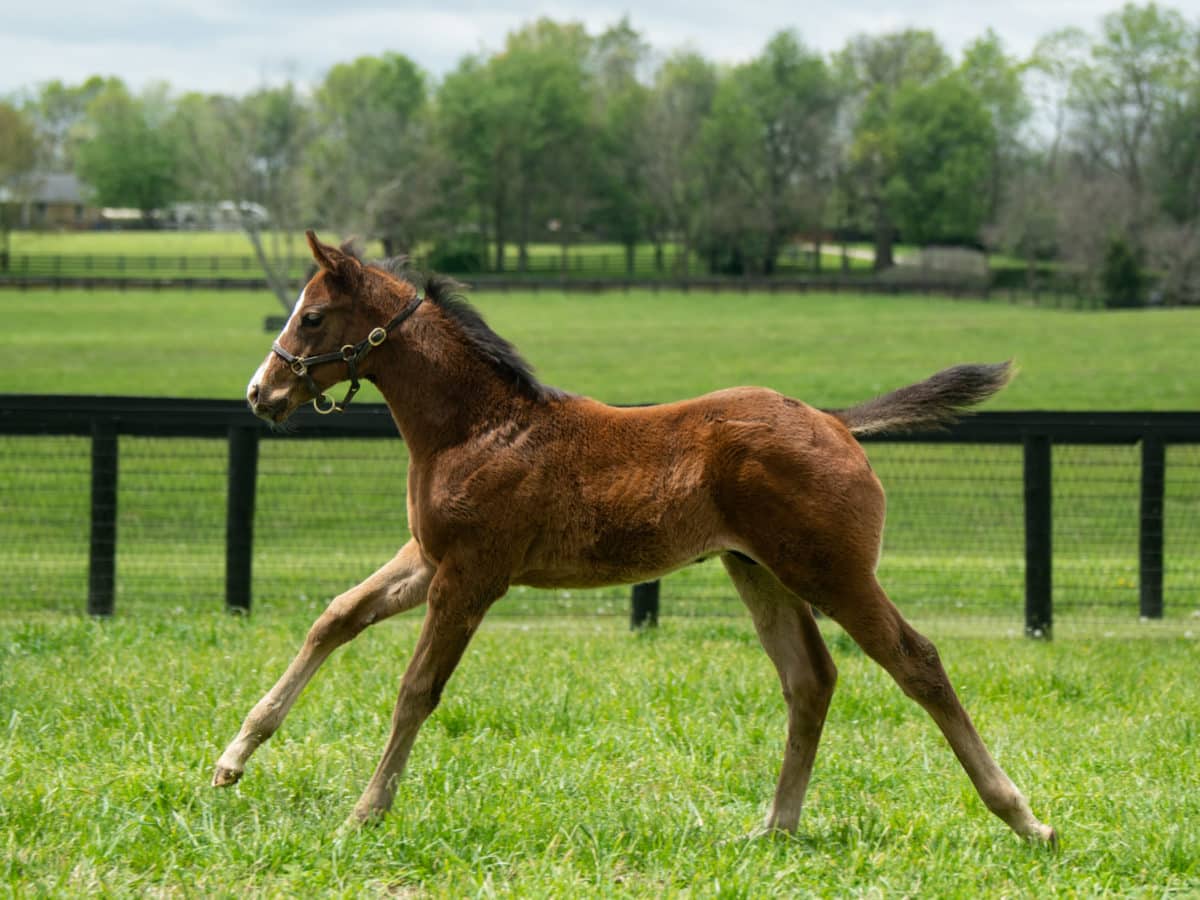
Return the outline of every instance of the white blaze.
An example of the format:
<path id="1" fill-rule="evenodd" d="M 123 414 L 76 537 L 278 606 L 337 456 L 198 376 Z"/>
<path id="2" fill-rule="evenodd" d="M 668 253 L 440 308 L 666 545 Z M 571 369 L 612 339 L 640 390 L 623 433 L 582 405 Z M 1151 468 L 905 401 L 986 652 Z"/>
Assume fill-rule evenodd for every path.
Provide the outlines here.
<path id="1" fill-rule="evenodd" d="M 266 356 L 263 361 L 253 374 L 247 386 L 247 397 L 253 387 L 260 384 L 266 369 L 274 353 L 273 349 Z M 299 314 L 303 304 L 306 289 L 302 289 L 294 305 L 290 315 L 276 339 L 277 341 L 286 331 Z"/>

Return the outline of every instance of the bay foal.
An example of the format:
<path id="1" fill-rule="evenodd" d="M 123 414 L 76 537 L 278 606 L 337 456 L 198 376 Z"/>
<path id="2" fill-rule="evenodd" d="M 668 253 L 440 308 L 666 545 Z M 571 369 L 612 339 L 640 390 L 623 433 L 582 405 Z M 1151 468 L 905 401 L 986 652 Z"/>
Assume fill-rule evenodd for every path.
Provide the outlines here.
<path id="1" fill-rule="evenodd" d="M 307 235 L 319 270 L 306 287 L 280 337 L 248 385 L 248 401 L 256 415 L 278 424 L 307 400 L 326 412 L 337 405 L 322 392 L 338 381 L 366 378 L 379 388 L 409 449 L 408 518 L 413 536 L 381 570 L 334 600 L 313 625 L 296 659 L 251 712 L 215 767 L 214 785 L 236 783 L 254 749 L 274 733 L 309 679 L 332 651 L 375 622 L 425 603 L 425 623 L 400 687 L 385 752 L 352 815 L 359 822 L 387 812 L 416 736 L 490 606 L 514 583 L 542 587 L 585 587 L 650 580 L 711 554 L 720 556 L 779 675 L 789 715 L 783 765 L 766 828 L 795 830 L 837 674 L 809 607 L 816 607 L 842 626 L 937 723 L 986 805 L 1023 838 L 1053 842 L 1054 831 L 1034 817 L 1027 801 L 992 758 L 956 696 L 932 643 L 911 628 L 874 578 L 884 519 L 884 494 L 854 435 L 935 426 L 1004 386 L 1008 365 L 954 367 L 914 385 L 846 410 L 823 412 L 767 389 L 740 387 L 673 404 L 622 410 L 540 385 L 522 358 L 441 281 L 433 280 L 423 298 L 411 284 Z"/>

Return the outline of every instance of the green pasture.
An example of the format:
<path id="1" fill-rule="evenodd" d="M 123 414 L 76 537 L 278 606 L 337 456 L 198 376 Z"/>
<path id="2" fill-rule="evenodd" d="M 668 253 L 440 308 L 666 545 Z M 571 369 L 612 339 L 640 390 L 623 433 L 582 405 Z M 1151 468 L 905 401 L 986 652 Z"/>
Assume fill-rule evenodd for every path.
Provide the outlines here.
<path id="1" fill-rule="evenodd" d="M 736 384 L 762 384 L 821 406 L 847 405 L 962 361 L 1014 359 L 1020 374 L 989 409 L 1195 410 L 1200 392 L 1200 372 L 1195 365 L 1196 312 L 1183 309 L 1086 313 L 938 297 L 633 291 L 591 295 L 544 292 L 478 293 L 471 298 L 499 332 L 513 341 L 549 383 L 612 402 L 666 401 Z M 281 311 L 267 293 L 183 291 L 141 292 L 2 290 L 0 296 L 5 325 L 0 331 L 0 391 L 241 398 L 247 379 L 267 353 L 273 336 L 262 331 L 263 318 Z"/>
<path id="2" fill-rule="evenodd" d="M 237 266 L 230 267 L 230 257 L 242 257 L 253 267 L 253 246 L 242 232 L 99 231 L 63 232 L 18 231 L 12 233 L 11 252 L 14 269 L 20 272 L 24 256 L 72 258 L 71 275 L 87 274 L 88 269 L 79 270 L 79 258 L 93 257 L 96 275 L 138 277 L 253 277 L 259 273 L 252 267 L 244 271 Z M 607 242 L 574 243 L 567 247 L 565 262 L 561 243 L 535 242 L 527 245 L 531 271 L 575 273 L 591 277 L 624 275 L 626 267 L 626 249 L 622 244 Z M 655 275 L 655 246 L 647 242 L 635 246 L 635 270 L 641 278 Z M 857 272 L 872 268 L 869 245 L 850 245 L 849 267 Z M 842 263 L 840 245 L 825 244 L 821 261 L 826 272 L 840 271 Z M 782 270 L 808 267 L 808 255 L 785 249 L 778 262 Z M 674 274 L 682 248 L 670 241 L 663 246 L 665 274 Z M 287 248 L 289 237 L 286 233 L 265 232 L 263 242 L 268 251 Z M 303 233 L 289 236 L 300 267 L 308 256 Z M 518 246 L 511 242 L 506 245 L 506 270 L 516 272 L 518 262 Z M 375 257 L 382 255 L 381 245 L 375 241 L 368 243 L 364 252 Z M 330 232 L 320 234 L 326 241 L 338 241 L 348 236 Z M 692 275 L 705 272 L 702 261 L 694 257 Z M 112 258 L 128 257 L 122 269 L 113 269 Z M 419 245 L 413 253 L 420 257 L 431 250 L 430 245 Z"/>
<path id="3" fill-rule="evenodd" d="M 4 617 L 0 656 L 0 890 L 15 896 L 557 896 L 667 897 L 920 896 L 938 897 L 1189 896 L 1200 890 L 1200 794 L 1196 790 L 1196 641 L 1078 639 L 1047 644 L 1022 640 L 946 638 L 939 645 L 955 685 L 999 760 L 1062 839 L 1058 854 L 1024 845 L 984 809 L 930 720 L 834 628 L 826 633 L 841 673 L 798 836 L 749 838 L 767 807 L 782 751 L 785 716 L 776 678 L 745 619 L 669 620 L 656 633 L 632 634 L 611 619 L 488 620 L 417 742 L 392 815 L 380 826 L 357 832 L 338 831 L 382 750 L 399 676 L 416 638 L 418 614 L 379 626 L 336 654 L 316 678 L 278 734 L 252 759 L 242 783 L 223 792 L 207 787 L 211 766 L 249 708 L 287 664 L 308 623 L 303 614 L 259 612 L 246 621 L 210 613 L 95 623 L 71 617 Z"/>
<path id="4" fill-rule="evenodd" d="M 266 440 L 260 448 L 253 615 L 235 619 L 221 613 L 226 450 L 223 440 L 121 438 L 117 617 L 98 623 L 79 615 L 86 592 L 88 439 L 26 437 L 0 439 L 0 833 L 0 892 L 17 896 L 934 896 L 1186 896 L 1200 891 L 1195 659 L 1200 448 L 1171 447 L 1167 491 L 1168 620 L 1155 629 L 1136 623 L 1137 448 L 1055 449 L 1056 642 L 1022 640 L 1021 458 L 1017 448 L 871 445 L 868 452 L 890 495 L 881 577 L 898 603 L 937 640 L 955 686 L 1001 763 L 1063 839 L 1057 855 L 1023 845 L 984 809 L 930 720 L 830 622 L 822 624 L 841 673 L 799 836 L 747 839 L 767 808 L 782 751 L 785 716 L 775 676 L 718 565 L 694 566 L 663 581 L 664 623 L 652 634 L 627 631 L 628 590 L 539 592 L 515 588 L 488 619 L 417 743 L 391 818 L 365 832 L 338 831 L 381 751 L 400 674 L 416 639 L 419 611 L 379 626 L 336 654 L 235 789 L 209 789 L 209 769 L 249 708 L 278 677 L 326 600 L 382 563 L 404 538 L 404 448 L 399 442 Z M 1022 372 L 991 408 L 1192 410 L 1200 387 L 1188 311 L 1081 313 L 914 297 L 516 293 L 475 297 L 493 325 L 520 346 L 548 382 L 617 403 L 673 399 L 736 383 L 762 383 L 826 407 L 849 404 L 958 361 L 1015 358 Z M 261 319 L 277 310 L 267 294 L 0 292 L 0 391 L 238 398 L 269 347 Z"/>

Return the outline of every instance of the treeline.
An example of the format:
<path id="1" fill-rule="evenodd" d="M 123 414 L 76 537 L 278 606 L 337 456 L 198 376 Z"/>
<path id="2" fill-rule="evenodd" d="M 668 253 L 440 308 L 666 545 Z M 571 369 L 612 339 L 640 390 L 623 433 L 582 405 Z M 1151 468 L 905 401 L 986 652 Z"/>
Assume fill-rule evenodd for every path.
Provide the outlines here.
<path id="1" fill-rule="evenodd" d="M 876 268 L 892 265 L 894 243 L 974 245 L 1021 258 L 1031 267 L 1062 263 L 1117 285 L 1129 302 L 1141 301 L 1148 272 L 1164 302 L 1200 302 L 1200 23 L 1154 3 L 1124 6 L 1089 32 L 1072 30 L 1046 35 L 1030 58 L 1017 58 L 989 30 L 953 59 L 933 32 L 914 30 L 856 37 L 829 57 L 813 50 L 792 30 L 774 35 L 755 59 L 729 68 L 693 52 L 657 53 L 627 20 L 595 35 L 579 24 L 539 20 L 509 34 L 501 51 L 463 57 L 457 68 L 437 81 L 400 53 L 366 57 L 335 66 L 312 88 L 290 83 L 235 96 L 174 93 L 165 85 L 134 94 L 120 80 L 96 77 L 80 85 L 42 84 L 0 106 L 0 177 L 15 195 L 26 172 L 73 170 L 94 189 L 98 204 L 158 211 L 175 202 L 238 201 L 246 229 L 257 236 L 263 207 L 272 228 L 291 232 L 308 223 L 379 239 L 392 254 L 421 246 L 431 266 L 455 270 L 523 270 L 532 242 L 615 241 L 632 251 L 639 244 L 682 247 L 672 260 L 701 259 L 709 272 L 770 274 L 788 246 L 851 236 L 873 242 Z"/>

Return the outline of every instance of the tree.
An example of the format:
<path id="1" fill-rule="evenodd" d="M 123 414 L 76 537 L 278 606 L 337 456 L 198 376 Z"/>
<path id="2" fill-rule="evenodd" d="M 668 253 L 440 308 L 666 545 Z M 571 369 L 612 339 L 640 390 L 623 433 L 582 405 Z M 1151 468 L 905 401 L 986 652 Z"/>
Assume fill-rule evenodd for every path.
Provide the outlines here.
<path id="1" fill-rule="evenodd" d="M 709 194 L 706 187 L 705 164 L 696 139 L 712 107 L 717 90 L 718 76 L 714 65 L 694 52 L 683 52 L 668 58 L 656 72 L 650 95 L 645 127 L 633 137 L 641 144 L 645 168 L 645 180 L 649 205 L 649 226 L 655 242 L 658 269 L 663 269 L 663 242 L 669 237 L 680 243 L 677 265 L 681 273 L 686 276 Z"/>
<path id="2" fill-rule="evenodd" d="M 178 187 L 176 179 L 179 151 L 173 135 L 165 125 L 165 110 L 169 107 L 165 87 L 153 89 L 141 98 L 132 96 L 121 82 L 115 81 L 107 84 L 88 105 L 85 121 L 86 135 L 75 150 L 75 165 L 78 176 L 94 190 L 96 203 L 104 206 L 129 207 L 141 210 L 144 218 L 177 198 Z"/>
<path id="3" fill-rule="evenodd" d="M 733 70 L 720 84 L 703 136 L 708 152 L 714 155 L 721 178 L 723 222 L 744 222 L 742 242 L 753 245 L 756 268 L 768 274 L 772 272 L 784 241 L 798 230 L 821 226 L 825 196 L 833 174 L 830 137 L 839 99 L 834 82 L 821 56 L 803 46 L 793 32 L 784 31 L 771 38 L 760 57 Z"/>
<path id="4" fill-rule="evenodd" d="M 583 218 L 593 148 L 590 85 L 585 65 L 592 43 L 582 25 L 542 19 L 508 36 L 504 52 L 492 58 L 491 69 L 502 95 L 509 101 L 507 108 L 513 126 L 520 130 L 513 161 L 515 218 L 518 246 L 518 270 L 525 271 L 528 266 L 528 244 L 533 237 L 534 215 L 540 201 L 547 216 L 559 220 L 564 249 Z"/>
<path id="5" fill-rule="evenodd" d="M 882 192 L 891 217 L 908 240 L 921 244 L 975 241 L 990 210 L 988 188 L 996 141 L 992 119 L 980 98 L 960 73 L 953 73 L 926 84 L 910 82 L 902 86 L 895 95 L 891 124 L 887 136 L 896 162 Z"/>
<path id="6" fill-rule="evenodd" d="M 835 60 L 842 83 L 850 98 L 848 107 L 851 123 L 844 170 L 843 188 L 847 196 L 845 201 L 863 226 L 873 232 L 876 270 L 894 265 L 893 249 L 896 225 L 887 190 L 895 175 L 898 159 L 895 143 L 895 96 L 908 83 L 927 84 L 945 75 L 950 69 L 949 59 L 935 36 L 929 31 L 907 30 L 878 36 L 861 35 L 851 39 Z"/>
<path id="7" fill-rule="evenodd" d="M 518 270 L 528 267 L 528 245 L 534 235 L 534 224 L 539 213 L 561 221 L 566 242 L 582 220 L 588 191 L 593 131 L 588 70 L 591 39 L 582 26 L 541 19 L 507 36 L 504 51 L 488 56 L 466 57 L 444 81 L 437 95 L 437 113 L 443 145 L 451 155 L 475 204 L 482 232 L 490 232 L 496 246 L 496 269 L 506 268 L 506 248 L 514 236 L 518 247 Z"/>
<path id="8" fill-rule="evenodd" d="M 592 74 L 597 148 L 593 190 L 596 220 L 606 234 L 622 243 L 625 248 L 627 274 L 633 276 L 636 245 L 647 236 L 652 212 L 646 185 L 646 142 L 638 139 L 649 125 L 650 92 L 637 76 L 648 56 L 649 48 L 640 35 L 624 19 L 596 39 L 589 64 Z"/>
<path id="9" fill-rule="evenodd" d="M 428 161 L 422 151 L 427 95 L 424 75 L 412 60 L 398 53 L 386 53 L 379 57 L 364 57 L 332 67 L 315 93 L 315 112 L 320 131 L 307 155 L 315 217 L 347 233 L 356 232 L 381 238 L 388 256 L 408 250 L 418 238 L 420 215 L 431 200 L 424 193 L 427 189 L 420 166 Z"/>
<path id="10" fill-rule="evenodd" d="M 33 124 L 28 117 L 11 104 L 0 100 L 0 268 L 7 268 L 10 248 L 10 232 L 16 223 L 21 202 L 25 198 L 37 160 L 38 142 Z"/>
<path id="11" fill-rule="evenodd" d="M 1060 209 L 1057 243 L 1064 257 L 1082 267 L 1095 286 L 1109 250 L 1117 240 L 1159 277 L 1158 293 L 1169 302 L 1200 296 L 1200 256 L 1197 211 L 1196 115 L 1200 110 L 1200 29 L 1189 25 L 1178 12 L 1149 3 L 1141 6 L 1130 4 L 1104 18 L 1096 38 L 1075 30 L 1053 34 L 1040 45 L 1036 60 L 1063 98 L 1060 140 L 1051 148 L 1049 166 L 1056 179 Z"/>
<path id="12" fill-rule="evenodd" d="M 45 172 L 71 172 L 75 165 L 75 152 L 80 142 L 86 135 L 86 121 L 88 109 L 93 100 L 104 91 L 123 87 L 119 79 L 93 76 L 81 84 L 71 87 L 58 80 L 53 80 L 40 85 L 33 96 L 24 106 L 25 111 L 33 120 L 39 140 L 39 167 Z"/>
<path id="13" fill-rule="evenodd" d="M 966 83 L 973 89 L 990 116 L 994 143 L 988 181 L 988 219 L 994 219 L 1003 198 L 1004 187 L 1014 176 L 1025 154 L 1021 132 L 1032 113 L 1032 104 L 1026 92 L 1023 79 L 1027 65 L 1006 54 L 1001 39 L 991 29 L 967 47 L 959 70 Z"/>
<path id="14" fill-rule="evenodd" d="M 312 116 L 299 91 L 290 83 L 280 87 L 261 89 L 240 99 L 221 95 L 188 95 L 179 102 L 172 126 L 183 139 L 182 177 L 193 199 L 208 202 L 231 201 L 274 294 L 284 309 L 290 312 L 296 294 L 295 273 L 303 251 L 295 240 L 305 207 L 303 158 L 313 135 Z"/>
<path id="15" fill-rule="evenodd" d="M 487 60 L 479 56 L 467 56 L 443 81 L 437 95 L 435 120 L 439 144 L 460 175 L 460 185 L 477 218 L 476 234 L 481 244 L 478 252 L 486 253 L 486 238 L 490 234 L 495 246 L 494 267 L 501 272 L 506 268 L 506 252 L 512 225 L 512 201 L 518 143 L 521 137 L 509 115 L 509 107 L 513 101 L 510 93 L 491 77 Z"/>
<path id="16" fill-rule="evenodd" d="M 1069 104 L 1075 115 L 1074 140 L 1088 162 L 1118 174 L 1140 200 L 1144 194 L 1153 138 L 1166 111 L 1186 92 L 1195 74 L 1197 39 L 1179 13 L 1150 3 L 1144 6 L 1128 4 L 1103 19 L 1100 40 L 1091 47 L 1090 58 L 1071 73 Z"/>

